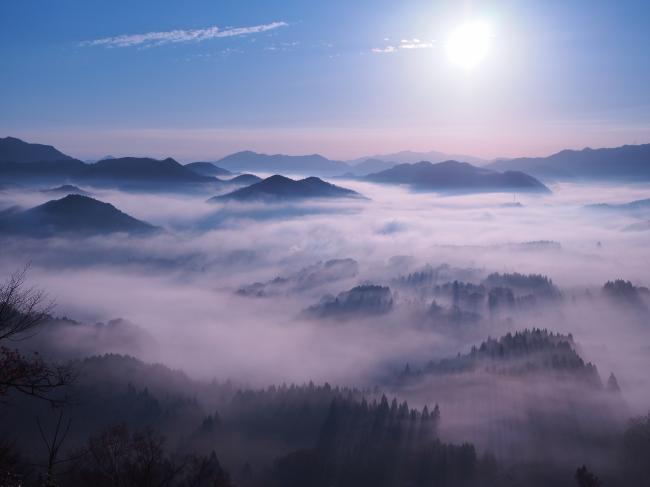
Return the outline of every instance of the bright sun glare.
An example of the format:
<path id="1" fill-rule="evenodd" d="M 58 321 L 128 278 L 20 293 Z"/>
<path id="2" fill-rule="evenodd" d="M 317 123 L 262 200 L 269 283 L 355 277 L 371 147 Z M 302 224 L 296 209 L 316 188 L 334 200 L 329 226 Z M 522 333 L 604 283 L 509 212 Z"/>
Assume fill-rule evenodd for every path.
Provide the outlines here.
<path id="1" fill-rule="evenodd" d="M 482 21 L 471 21 L 463 24 L 457 27 L 451 34 L 447 42 L 446 49 L 447 55 L 450 61 L 463 68 L 470 69 L 478 65 L 487 56 L 493 36 L 491 28 L 488 24 Z"/>

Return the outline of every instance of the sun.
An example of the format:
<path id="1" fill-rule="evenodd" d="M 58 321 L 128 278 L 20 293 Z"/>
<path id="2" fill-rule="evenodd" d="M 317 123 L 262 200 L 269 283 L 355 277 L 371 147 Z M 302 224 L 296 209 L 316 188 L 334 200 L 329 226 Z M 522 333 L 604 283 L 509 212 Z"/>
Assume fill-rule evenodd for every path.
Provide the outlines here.
<path id="1" fill-rule="evenodd" d="M 447 42 L 446 47 L 447 56 L 451 62 L 462 68 L 471 69 L 475 67 L 481 63 L 489 52 L 493 37 L 492 29 L 485 21 L 471 21 L 458 26 L 451 34 Z"/>

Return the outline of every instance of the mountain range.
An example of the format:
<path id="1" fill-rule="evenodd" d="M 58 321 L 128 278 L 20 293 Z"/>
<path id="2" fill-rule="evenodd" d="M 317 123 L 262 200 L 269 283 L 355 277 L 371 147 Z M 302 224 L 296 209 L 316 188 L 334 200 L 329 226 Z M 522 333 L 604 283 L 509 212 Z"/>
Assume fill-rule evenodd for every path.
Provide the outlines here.
<path id="1" fill-rule="evenodd" d="M 317 198 L 339 198 L 362 197 L 358 192 L 328 183 L 316 177 L 311 177 L 300 180 L 295 180 L 279 175 L 274 175 L 259 182 L 224 195 L 215 197 L 208 200 L 213 202 L 226 200 L 249 201 L 264 200 L 268 201 L 295 200 Z"/>
<path id="2" fill-rule="evenodd" d="M 116 233 L 139 234 L 147 234 L 157 231 L 156 227 L 134 218 L 111 205 L 86 196 L 75 194 L 71 194 L 59 199 L 50 201 L 27 210 L 21 210 L 14 207 L 0 212 L 0 228 L 4 233 L 26 235 L 39 238 L 64 235 L 89 236 Z"/>
<path id="3" fill-rule="evenodd" d="M 394 153 L 375 155 L 367 157 L 363 157 L 355 160 L 348 161 L 348 163 L 356 167 L 360 164 L 368 160 L 377 161 L 392 165 L 403 164 L 413 164 L 422 161 L 426 161 L 434 163 L 450 160 L 456 160 L 466 162 L 477 165 L 485 165 L 488 161 L 484 159 L 469 155 L 457 154 L 449 154 L 437 151 L 417 152 L 407 150 Z"/>
<path id="4" fill-rule="evenodd" d="M 642 145 L 625 145 L 620 147 L 596 149 L 586 148 L 582 150 L 564 150 L 547 157 L 505 159 L 490 163 L 486 167 L 497 171 L 520 170 L 537 177 L 558 180 L 583 179 L 588 180 L 612 180 L 645 181 L 650 180 L 650 144 Z"/>
<path id="5" fill-rule="evenodd" d="M 366 157 L 350 161 L 331 160 L 317 154 L 296 156 L 280 154 L 269 155 L 248 151 L 234 153 L 214 162 L 194 162 L 183 166 L 170 158 L 163 160 L 161 165 L 152 167 L 150 158 L 107 158 L 94 164 L 86 164 L 63 153 L 48 145 L 28 143 L 13 137 L 0 138 L 0 175 L 6 180 L 33 177 L 49 178 L 51 182 L 58 177 L 60 183 L 69 182 L 72 178 L 91 179 L 99 174 L 116 179 L 115 172 L 121 172 L 119 178 L 123 179 L 127 173 L 131 180 L 133 172 L 142 172 L 141 182 L 150 178 L 146 175 L 155 172 L 166 172 L 167 176 L 152 177 L 159 180 L 178 176 L 178 182 L 195 182 L 209 182 L 209 178 L 227 176 L 234 172 L 248 172 L 298 174 L 321 176 L 338 176 L 345 175 L 357 177 L 383 172 L 401 164 L 415 164 L 424 161 L 434 164 L 454 160 L 471 163 L 496 172 L 519 171 L 542 179 L 561 180 L 583 179 L 588 180 L 650 180 L 650 144 L 640 145 L 629 145 L 613 148 L 573 150 L 565 150 L 546 157 L 500 159 L 489 162 L 479 158 L 465 155 L 452 156 L 435 151 L 421 153 L 409 151 Z M 149 167 L 129 167 L 128 171 L 123 169 L 125 164 Z"/>
<path id="6" fill-rule="evenodd" d="M 545 185 L 533 177 L 519 171 L 509 171 L 502 173 L 474 166 L 468 163 L 449 161 L 433 164 L 429 162 L 424 161 L 413 164 L 401 164 L 387 170 L 372 174 L 361 179 L 376 183 L 409 185 L 414 190 L 460 193 L 473 192 L 533 192 L 546 193 L 551 192 Z"/>

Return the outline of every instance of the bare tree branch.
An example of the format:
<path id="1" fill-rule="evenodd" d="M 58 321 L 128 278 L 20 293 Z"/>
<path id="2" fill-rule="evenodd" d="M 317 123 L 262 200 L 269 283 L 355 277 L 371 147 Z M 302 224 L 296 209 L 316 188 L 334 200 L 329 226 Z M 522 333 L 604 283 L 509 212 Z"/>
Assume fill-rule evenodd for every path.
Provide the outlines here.
<path id="1" fill-rule="evenodd" d="M 26 266 L 23 270 L 13 273 L 0 288 L 0 402 L 12 390 L 37 398 L 47 400 L 54 406 L 64 404 L 66 398 L 52 396 L 54 391 L 73 382 L 74 376 L 69 367 L 53 365 L 45 362 L 38 353 L 27 355 L 18 350 L 6 346 L 6 342 L 16 342 L 30 338 L 37 332 L 39 327 L 50 315 L 54 302 L 48 302 L 45 294 L 40 290 L 25 285 L 26 272 L 30 266 Z"/>

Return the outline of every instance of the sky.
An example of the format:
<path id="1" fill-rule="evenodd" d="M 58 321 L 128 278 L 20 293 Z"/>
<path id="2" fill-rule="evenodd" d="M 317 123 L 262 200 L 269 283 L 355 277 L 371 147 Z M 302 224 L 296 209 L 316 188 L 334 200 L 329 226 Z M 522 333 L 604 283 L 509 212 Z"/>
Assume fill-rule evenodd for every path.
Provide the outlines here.
<path id="1" fill-rule="evenodd" d="M 488 158 L 549 154 L 565 148 L 601 147 L 650 142 L 650 28 L 650 5 L 647 1 L 563 0 L 426 1 L 422 0 L 274 0 L 139 0 L 1 0 L 0 5 L 0 136 L 13 135 L 32 142 L 49 143 L 80 159 L 128 155 L 171 156 L 181 160 L 212 160 L 239 150 L 295 154 L 320 153 L 331 158 L 348 159 L 403 150 L 436 150 Z M 481 59 L 470 66 L 450 54 L 450 43 L 464 26 L 480 25 L 490 32 L 481 39 Z"/>

